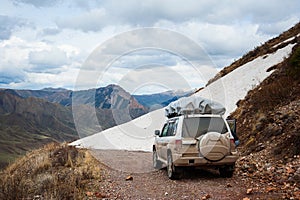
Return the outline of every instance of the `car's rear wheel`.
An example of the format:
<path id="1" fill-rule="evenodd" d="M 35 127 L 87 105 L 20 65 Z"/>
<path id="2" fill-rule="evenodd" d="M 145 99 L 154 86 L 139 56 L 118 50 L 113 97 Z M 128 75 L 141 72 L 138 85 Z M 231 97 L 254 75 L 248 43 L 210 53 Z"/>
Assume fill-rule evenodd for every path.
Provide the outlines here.
<path id="1" fill-rule="evenodd" d="M 156 150 L 153 150 L 153 167 L 156 169 L 161 169 L 162 167 L 162 163 L 159 159 L 158 161 L 158 158 Z"/>
<path id="2" fill-rule="evenodd" d="M 168 177 L 173 180 L 176 179 L 180 178 L 179 177 L 179 173 L 177 172 L 176 171 L 176 167 L 174 166 L 172 157 L 171 153 L 168 153 L 167 158 L 167 169 Z"/>
<path id="3" fill-rule="evenodd" d="M 231 166 L 227 166 L 221 167 L 219 168 L 220 176 L 226 178 L 231 178 L 233 176 L 234 170 L 234 165 L 229 165 Z"/>

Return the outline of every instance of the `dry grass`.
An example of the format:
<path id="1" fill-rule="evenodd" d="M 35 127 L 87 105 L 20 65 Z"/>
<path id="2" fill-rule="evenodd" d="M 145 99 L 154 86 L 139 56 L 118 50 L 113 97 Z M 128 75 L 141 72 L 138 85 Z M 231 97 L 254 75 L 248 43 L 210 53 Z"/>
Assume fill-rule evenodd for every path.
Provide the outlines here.
<path id="1" fill-rule="evenodd" d="M 278 106 L 287 101 L 287 98 L 289 98 L 293 96 L 293 92 L 292 88 L 294 85 L 292 81 L 289 77 L 280 77 L 280 81 L 272 82 L 267 85 L 261 89 L 259 93 L 257 95 L 253 96 L 253 100 L 258 110 L 261 110 L 262 112 L 266 112 Z"/>
<path id="2" fill-rule="evenodd" d="M 0 199 L 83 199 L 85 196 L 86 187 L 92 180 L 97 181 L 101 179 L 101 172 L 98 161 L 93 158 L 87 150 L 77 149 L 66 144 L 56 144 L 52 143 L 40 149 L 32 151 L 9 166 L 0 173 Z"/>

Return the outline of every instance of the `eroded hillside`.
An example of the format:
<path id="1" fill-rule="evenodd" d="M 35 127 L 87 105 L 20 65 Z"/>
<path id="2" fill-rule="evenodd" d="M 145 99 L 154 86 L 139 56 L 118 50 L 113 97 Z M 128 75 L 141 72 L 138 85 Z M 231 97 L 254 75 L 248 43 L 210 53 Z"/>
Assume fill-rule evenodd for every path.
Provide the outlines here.
<path id="1" fill-rule="evenodd" d="M 294 196 L 300 197 L 299 191 L 300 181 L 300 51 L 299 38 L 297 38 L 297 45 L 294 46 L 292 54 L 286 60 L 270 69 L 275 71 L 257 87 L 248 93 L 245 99 L 240 101 L 236 110 L 231 116 L 238 120 L 237 129 L 241 142 L 240 150 L 243 156 L 238 163 L 239 169 L 238 174 L 247 178 L 251 177 L 259 181 L 268 182 L 270 192 L 287 190 L 289 192 L 281 198 L 294 198 Z"/>

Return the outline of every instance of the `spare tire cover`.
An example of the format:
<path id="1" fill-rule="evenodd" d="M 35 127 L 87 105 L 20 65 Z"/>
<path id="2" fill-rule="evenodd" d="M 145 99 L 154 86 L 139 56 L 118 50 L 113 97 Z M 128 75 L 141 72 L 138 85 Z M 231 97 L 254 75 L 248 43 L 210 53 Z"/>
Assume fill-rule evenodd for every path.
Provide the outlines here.
<path id="1" fill-rule="evenodd" d="M 227 136 L 226 134 L 221 134 L 217 132 L 209 132 L 207 133 L 201 137 L 199 144 L 199 146 L 200 154 L 205 158 L 210 161 L 219 161 L 223 159 L 229 153 L 230 149 L 230 140 Z"/>

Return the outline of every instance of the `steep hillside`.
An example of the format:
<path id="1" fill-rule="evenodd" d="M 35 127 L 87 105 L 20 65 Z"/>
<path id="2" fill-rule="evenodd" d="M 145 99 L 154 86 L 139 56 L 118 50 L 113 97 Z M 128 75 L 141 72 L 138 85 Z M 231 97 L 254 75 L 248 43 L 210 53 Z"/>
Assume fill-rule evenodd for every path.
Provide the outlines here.
<path id="1" fill-rule="evenodd" d="M 35 148 L 52 141 L 57 141 L 61 142 L 66 141 L 71 141 L 78 138 L 73 121 L 71 109 L 62 106 L 58 104 L 54 104 L 41 99 L 31 97 L 29 98 L 22 98 L 13 90 L 0 90 L 0 165 L 5 165 L 12 159 L 23 154 L 28 150 Z"/>
<path id="2" fill-rule="evenodd" d="M 274 72 L 257 87 L 249 92 L 245 99 L 240 101 L 236 110 L 231 116 L 237 119 L 237 130 L 241 143 L 240 151 L 243 156 L 238 163 L 238 174 L 244 178 L 257 180 L 257 182 L 267 182 L 269 186 L 268 192 L 283 192 L 287 193 L 280 198 L 285 199 L 300 199 L 300 193 L 299 189 L 300 183 L 300 45 L 300 41 L 297 37 L 297 45 L 294 46 L 292 54 L 285 60 L 272 68 Z"/>
<path id="3" fill-rule="evenodd" d="M 300 155 L 300 71 L 300 39 L 293 49 L 293 53 L 284 61 L 274 67 L 276 70 L 264 81 L 256 88 L 248 93 L 245 99 L 241 100 L 238 104 L 238 109 L 231 115 L 239 120 L 238 129 L 243 146 L 243 153 L 247 154 L 254 151 L 260 151 L 268 147 L 268 156 L 272 158 L 281 159 L 287 161 L 285 158 L 292 158 L 296 155 Z"/>

